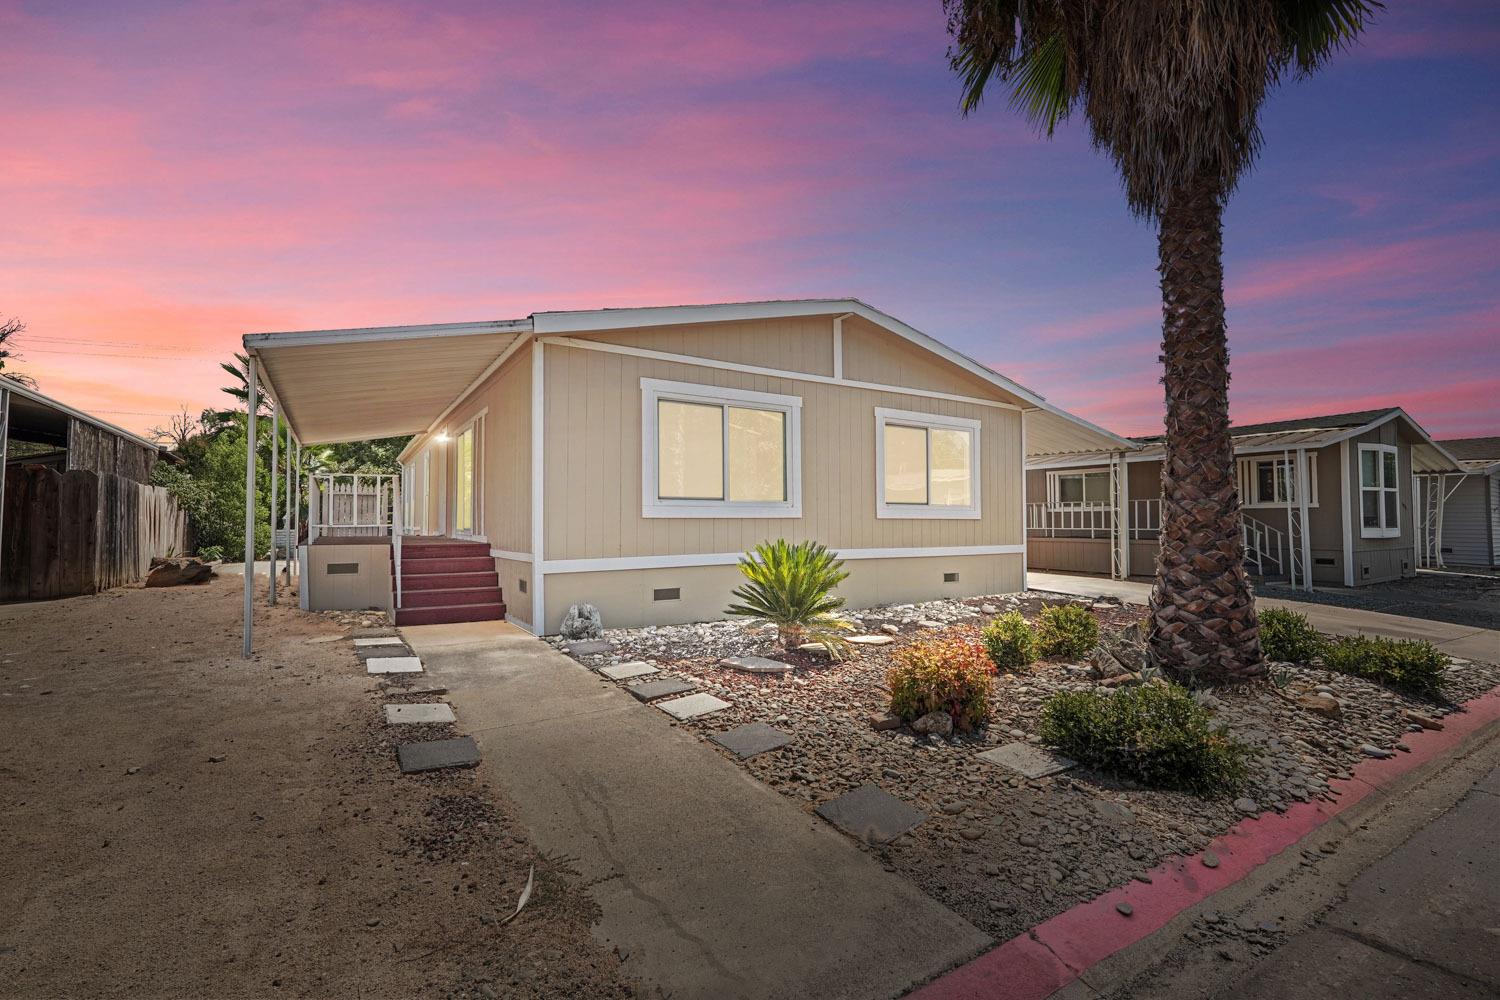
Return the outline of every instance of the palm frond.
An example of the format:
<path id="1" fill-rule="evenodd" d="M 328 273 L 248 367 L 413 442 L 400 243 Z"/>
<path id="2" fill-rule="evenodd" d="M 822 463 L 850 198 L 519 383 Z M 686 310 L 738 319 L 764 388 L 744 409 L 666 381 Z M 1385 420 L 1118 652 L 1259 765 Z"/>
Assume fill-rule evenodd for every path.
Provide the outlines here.
<path id="1" fill-rule="evenodd" d="M 1011 105 L 1051 138 L 1059 121 L 1066 117 L 1071 105 L 1067 85 L 1064 42 L 1061 35 L 1053 34 L 1019 60 L 1015 69 Z"/>
<path id="2" fill-rule="evenodd" d="M 1379 0 L 1281 0 L 1280 7 L 1283 34 L 1289 46 L 1291 57 L 1302 73 L 1312 72 L 1328 57 L 1349 44 L 1385 5 Z"/>
<path id="3" fill-rule="evenodd" d="M 758 619 L 776 626 L 785 641 L 808 637 L 825 645 L 832 656 L 840 657 L 847 648 L 836 633 L 851 627 L 835 614 L 846 602 L 832 591 L 849 575 L 842 563 L 823 545 L 813 542 L 792 543 L 779 539 L 758 545 L 737 564 L 746 582 L 731 592 L 736 601 L 725 610 L 728 614 Z"/>

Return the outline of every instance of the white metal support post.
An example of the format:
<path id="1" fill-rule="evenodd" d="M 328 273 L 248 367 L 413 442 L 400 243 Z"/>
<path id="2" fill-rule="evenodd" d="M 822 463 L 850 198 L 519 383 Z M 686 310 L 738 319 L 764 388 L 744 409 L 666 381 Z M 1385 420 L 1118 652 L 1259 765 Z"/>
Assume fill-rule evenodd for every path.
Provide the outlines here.
<path id="1" fill-rule="evenodd" d="M 291 531 L 293 502 L 295 495 L 295 470 L 294 447 L 289 422 L 287 428 L 287 444 L 284 456 L 284 510 L 281 518 L 284 534 L 287 538 L 287 542 L 284 568 L 288 589 L 291 585 L 292 569 L 295 562 L 295 533 Z"/>
<path id="2" fill-rule="evenodd" d="M 1298 585 L 1298 563 L 1300 556 L 1300 548 L 1294 526 L 1293 501 L 1294 477 L 1291 471 L 1291 457 L 1290 452 L 1283 450 L 1281 474 L 1282 472 L 1285 510 L 1287 521 L 1288 560 L 1288 585 L 1295 589 Z M 1273 472 L 1273 486 L 1276 477 Z"/>
<path id="3" fill-rule="evenodd" d="M 1129 466 L 1126 453 L 1118 452 L 1119 474 L 1119 505 L 1117 515 L 1121 525 L 1121 552 L 1120 556 L 1121 580 L 1129 579 L 1132 573 L 1131 560 L 1131 541 L 1132 535 L 1130 491 L 1129 486 Z"/>
<path id="4" fill-rule="evenodd" d="M 270 492 L 269 517 L 271 541 L 268 584 L 268 603 L 273 606 L 277 604 L 277 542 L 276 538 L 277 526 L 277 481 L 279 465 L 280 415 L 273 401 L 271 412 L 271 430 L 272 444 L 270 464 Z"/>
<path id="5" fill-rule="evenodd" d="M 1302 575 L 1302 589 L 1311 592 L 1313 588 L 1312 583 L 1310 536 L 1308 529 L 1308 501 L 1310 490 L 1308 479 L 1308 466 L 1305 449 L 1299 448 L 1296 453 L 1296 485 L 1295 490 L 1297 495 Z"/>
<path id="6" fill-rule="evenodd" d="M 258 404 L 258 377 L 256 356 L 252 355 L 247 360 L 246 369 L 247 403 L 245 512 L 243 622 L 243 657 L 250 658 L 252 647 L 253 587 L 254 580 L 255 538 L 256 412 Z"/>
<path id="7" fill-rule="evenodd" d="M 0 385 L 0 572 L 3 572 L 4 502 L 6 479 L 5 470 L 8 453 L 8 439 L 11 392 Z"/>

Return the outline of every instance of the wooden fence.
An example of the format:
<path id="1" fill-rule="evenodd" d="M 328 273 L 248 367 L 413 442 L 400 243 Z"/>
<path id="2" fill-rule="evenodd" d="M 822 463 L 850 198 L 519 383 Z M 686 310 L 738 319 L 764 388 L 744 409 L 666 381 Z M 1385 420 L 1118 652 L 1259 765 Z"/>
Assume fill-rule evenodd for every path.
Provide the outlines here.
<path id="1" fill-rule="evenodd" d="M 79 470 L 64 472 L 37 466 L 20 466 L 7 469 L 4 499 L 4 538 L 0 542 L 0 600 L 46 599 L 83 594 L 142 580 L 152 557 L 187 549 L 186 518 L 164 488 L 142 484 L 124 476 Z"/>

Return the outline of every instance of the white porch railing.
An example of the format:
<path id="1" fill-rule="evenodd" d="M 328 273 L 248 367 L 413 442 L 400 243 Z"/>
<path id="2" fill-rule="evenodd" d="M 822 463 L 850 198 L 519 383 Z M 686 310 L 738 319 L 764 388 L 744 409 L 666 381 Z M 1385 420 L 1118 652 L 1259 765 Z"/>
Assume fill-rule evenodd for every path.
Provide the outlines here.
<path id="1" fill-rule="evenodd" d="M 1162 502 L 1160 498 L 1130 500 L 1129 534 L 1132 539 L 1159 539 L 1162 526 Z"/>
<path id="2" fill-rule="evenodd" d="M 1274 564 L 1276 575 L 1284 575 L 1283 553 L 1285 548 L 1284 533 L 1270 525 L 1241 513 L 1241 530 L 1246 563 L 1255 565 L 1257 576 L 1266 576 L 1266 564 Z"/>
<path id="3" fill-rule="evenodd" d="M 322 474 L 309 476 L 309 542 L 323 535 L 335 536 L 390 535 L 399 521 L 399 476 L 387 474 Z"/>
<path id="4" fill-rule="evenodd" d="M 1039 502 L 1027 504 L 1027 532 L 1041 537 L 1080 538 L 1111 538 L 1114 518 L 1114 508 L 1106 503 L 1052 503 Z"/>

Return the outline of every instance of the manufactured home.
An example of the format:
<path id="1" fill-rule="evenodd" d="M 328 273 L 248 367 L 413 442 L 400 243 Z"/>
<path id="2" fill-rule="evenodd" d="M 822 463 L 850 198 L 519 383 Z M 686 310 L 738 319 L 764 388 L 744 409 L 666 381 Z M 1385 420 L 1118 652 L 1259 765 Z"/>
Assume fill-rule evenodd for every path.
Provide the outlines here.
<path id="1" fill-rule="evenodd" d="M 1457 459 L 1462 469 L 1458 475 L 1436 474 L 1423 478 L 1423 494 L 1439 511 L 1436 551 L 1428 554 L 1435 565 L 1458 567 L 1500 568 L 1500 437 L 1443 440 L 1438 443 Z"/>
<path id="2" fill-rule="evenodd" d="M 839 553 L 851 575 L 840 589 L 852 606 L 1018 591 L 1026 585 L 1026 461 L 1131 450 L 1133 443 L 1065 412 L 1033 391 L 857 299 L 833 299 L 535 313 L 523 319 L 465 324 L 249 335 L 243 339 L 258 381 L 302 445 L 412 434 L 399 477 L 309 481 L 309 540 L 301 548 L 303 601 L 311 607 L 387 605 L 401 624 L 505 618 L 535 633 L 554 633 L 571 604 L 593 603 L 612 627 L 719 618 L 739 577 L 735 564 L 747 549 L 767 539 L 818 540 Z"/>
<path id="3" fill-rule="evenodd" d="M 1435 527 L 1436 508 L 1417 490 L 1419 477 L 1459 472 L 1458 462 L 1399 407 L 1232 427 L 1247 567 L 1253 575 L 1309 588 L 1315 584 L 1353 587 L 1414 576 Z M 1161 464 L 1164 452 L 1160 438 L 1138 438 L 1131 452 L 1027 460 L 1028 557 L 1031 568 L 1119 576 L 1153 574 L 1162 520 Z"/>

